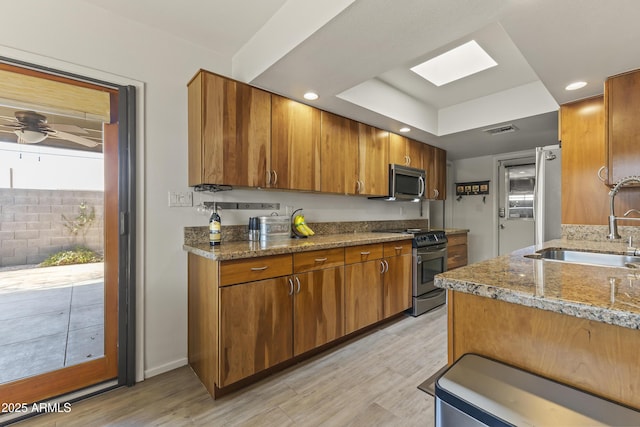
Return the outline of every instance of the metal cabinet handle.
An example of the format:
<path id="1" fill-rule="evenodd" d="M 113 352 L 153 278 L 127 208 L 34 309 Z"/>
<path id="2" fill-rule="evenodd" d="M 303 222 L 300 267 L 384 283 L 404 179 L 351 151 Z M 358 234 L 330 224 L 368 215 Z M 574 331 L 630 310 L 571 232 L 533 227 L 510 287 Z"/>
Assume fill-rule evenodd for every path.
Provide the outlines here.
<path id="1" fill-rule="evenodd" d="M 370 251 L 363 251 L 359 253 L 362 255 L 370 255 Z"/>
<path id="2" fill-rule="evenodd" d="M 436 199 L 439 195 L 439 191 L 438 189 L 434 189 L 434 196 Z"/>
<path id="3" fill-rule="evenodd" d="M 278 176 L 276 171 L 274 169 L 272 172 L 274 177 L 273 184 L 273 185 L 277 185 Z"/>
<path id="4" fill-rule="evenodd" d="M 385 271 L 384 271 L 385 273 L 388 272 L 389 268 L 389 265 L 387 260 L 383 260 L 383 261 L 385 265 Z"/>
<path id="5" fill-rule="evenodd" d="M 327 261 L 328 258 L 326 257 L 322 258 L 317 258 L 316 257 L 315 262 L 323 262 Z"/>
<path id="6" fill-rule="evenodd" d="M 268 267 L 269 266 L 264 266 L 262 267 L 251 267 L 251 271 L 263 271 L 267 269 Z"/>
<path id="7" fill-rule="evenodd" d="M 365 191 L 365 186 L 363 181 L 360 181 L 361 184 L 360 187 L 359 193 L 364 193 Z"/>
<path id="8" fill-rule="evenodd" d="M 607 166 L 603 166 L 598 170 L 597 175 L 600 181 L 605 182 L 606 182 L 606 178 L 602 176 L 602 172 L 604 172 L 608 174 L 608 170 Z"/>
<path id="9" fill-rule="evenodd" d="M 360 192 L 360 181 L 358 180 L 356 180 L 356 194 L 359 194 Z"/>
<path id="10" fill-rule="evenodd" d="M 293 282 L 291 278 L 288 278 L 289 283 L 290 287 L 290 290 L 288 295 L 291 296 L 293 295 L 294 287 Z"/>
<path id="11" fill-rule="evenodd" d="M 383 260 L 380 261 L 381 268 L 380 273 L 382 274 L 386 273 L 385 272 L 384 260 Z"/>
<path id="12" fill-rule="evenodd" d="M 300 293 L 301 285 L 299 278 L 296 276 L 295 275 L 295 280 L 297 284 L 297 292 L 295 293 L 299 294 Z"/>
<path id="13" fill-rule="evenodd" d="M 268 186 L 271 182 L 271 171 L 267 170 L 266 173 L 266 183 Z"/>
<path id="14" fill-rule="evenodd" d="M 406 166 L 410 166 L 411 162 L 410 156 L 406 155 L 405 158 L 405 162 Z"/>

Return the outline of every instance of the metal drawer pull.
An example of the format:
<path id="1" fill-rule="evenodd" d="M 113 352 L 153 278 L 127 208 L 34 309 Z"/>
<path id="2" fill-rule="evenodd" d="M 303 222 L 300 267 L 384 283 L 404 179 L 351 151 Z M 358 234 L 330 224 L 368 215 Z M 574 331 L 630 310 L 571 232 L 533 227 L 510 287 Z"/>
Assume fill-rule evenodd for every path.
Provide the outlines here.
<path id="1" fill-rule="evenodd" d="M 326 257 L 322 258 L 317 258 L 316 257 L 315 262 L 323 262 L 327 261 L 328 258 Z"/>
<path id="2" fill-rule="evenodd" d="M 297 292 L 295 293 L 299 294 L 300 292 L 301 286 L 299 278 L 296 276 L 295 275 L 295 280 L 297 284 Z"/>
<path id="3" fill-rule="evenodd" d="M 368 252 L 361 252 L 361 255 L 370 255 L 370 251 L 366 251 Z"/>
<path id="4" fill-rule="evenodd" d="M 398 251 L 402 250 L 404 248 L 401 246 L 399 247 L 395 247 L 395 250 Z"/>
<path id="5" fill-rule="evenodd" d="M 262 267 L 251 267 L 251 271 L 263 271 L 267 269 L 268 267 L 269 266 L 264 266 Z"/>
<path id="6" fill-rule="evenodd" d="M 294 289 L 294 287 L 293 282 L 291 278 L 288 278 L 288 281 L 290 286 L 290 290 L 288 295 L 290 296 L 293 295 Z"/>

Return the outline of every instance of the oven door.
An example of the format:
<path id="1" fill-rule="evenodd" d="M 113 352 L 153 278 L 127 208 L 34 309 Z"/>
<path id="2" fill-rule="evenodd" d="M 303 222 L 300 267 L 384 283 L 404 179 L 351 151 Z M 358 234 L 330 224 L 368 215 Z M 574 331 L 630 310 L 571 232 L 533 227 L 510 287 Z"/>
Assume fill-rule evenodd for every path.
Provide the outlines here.
<path id="1" fill-rule="evenodd" d="M 446 244 L 433 246 L 426 248 L 418 248 L 415 253 L 414 265 L 416 266 L 414 271 L 413 286 L 413 296 L 419 296 L 434 290 L 439 289 L 435 287 L 433 283 L 435 275 L 446 271 L 447 267 L 447 249 Z"/>

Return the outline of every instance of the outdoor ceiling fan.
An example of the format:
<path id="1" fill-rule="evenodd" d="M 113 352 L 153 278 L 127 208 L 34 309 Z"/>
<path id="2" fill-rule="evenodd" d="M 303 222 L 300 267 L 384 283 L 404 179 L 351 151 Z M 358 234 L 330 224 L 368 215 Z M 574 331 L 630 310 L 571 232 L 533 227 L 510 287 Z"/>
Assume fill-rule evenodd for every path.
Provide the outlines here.
<path id="1" fill-rule="evenodd" d="M 46 116 L 33 111 L 15 111 L 15 119 L 4 117 L 0 119 L 11 122 L 2 126 L 12 128 L 18 139 L 18 143 L 33 144 L 41 142 L 49 137 L 66 140 L 72 142 L 88 147 L 96 147 L 100 143 L 75 134 L 89 134 L 85 130 L 75 125 L 61 124 L 48 124 Z"/>

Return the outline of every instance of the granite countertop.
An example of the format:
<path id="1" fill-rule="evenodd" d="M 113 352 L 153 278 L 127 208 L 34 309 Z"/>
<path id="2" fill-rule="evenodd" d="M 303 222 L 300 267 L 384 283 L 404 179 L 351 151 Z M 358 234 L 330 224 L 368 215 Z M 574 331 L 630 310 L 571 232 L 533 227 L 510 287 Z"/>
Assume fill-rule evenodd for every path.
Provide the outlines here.
<path id="1" fill-rule="evenodd" d="M 237 241 L 225 242 L 220 246 L 212 248 L 207 244 L 183 245 L 183 249 L 194 254 L 218 261 L 293 253 L 316 250 L 376 243 L 405 240 L 410 240 L 413 235 L 394 233 L 372 232 L 363 232 L 361 233 L 350 233 L 323 235 L 316 235 L 308 238 L 298 239 L 287 239 L 264 242 Z"/>
<path id="2" fill-rule="evenodd" d="M 633 329 L 640 329 L 640 270 L 621 267 L 606 267 L 528 258 L 524 256 L 545 248 L 560 248 L 598 252 L 624 254 L 627 243 L 600 242 L 558 239 L 547 242 L 542 245 L 528 247 L 503 256 L 472 264 L 437 275 L 435 281 L 435 286 L 451 290 L 504 301 Z"/>

